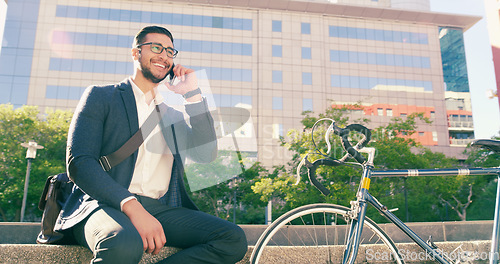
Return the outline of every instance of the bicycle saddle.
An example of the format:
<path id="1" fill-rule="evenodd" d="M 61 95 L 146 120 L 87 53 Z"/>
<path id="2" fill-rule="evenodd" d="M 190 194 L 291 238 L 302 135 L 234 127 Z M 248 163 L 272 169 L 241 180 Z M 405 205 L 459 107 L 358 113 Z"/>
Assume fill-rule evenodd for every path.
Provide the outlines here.
<path id="1" fill-rule="evenodd" d="M 471 143 L 471 146 L 474 146 L 486 148 L 495 152 L 500 152 L 500 140 L 482 139 L 478 139 L 480 140 L 476 140 Z"/>

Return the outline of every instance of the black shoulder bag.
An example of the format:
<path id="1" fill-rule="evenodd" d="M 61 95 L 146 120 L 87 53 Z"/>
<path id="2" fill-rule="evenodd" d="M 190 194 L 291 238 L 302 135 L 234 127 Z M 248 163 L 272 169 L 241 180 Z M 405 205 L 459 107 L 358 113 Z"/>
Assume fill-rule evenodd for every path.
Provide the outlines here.
<path id="1" fill-rule="evenodd" d="M 54 226 L 62 208 L 72 191 L 73 183 L 68 177 L 66 172 L 48 177 L 37 208 L 43 211 L 41 223 L 41 230 L 35 241 L 39 244 L 64 244 L 67 242 L 64 238 L 64 233 L 54 231 Z M 164 109 L 159 110 L 167 105 L 161 104 L 156 106 L 156 110 L 151 113 L 138 131 L 121 147 L 116 151 L 108 155 L 100 157 L 99 161 L 104 170 L 108 171 L 113 167 L 119 164 L 137 150 L 138 148 L 148 136 L 161 119 L 161 113 Z"/>

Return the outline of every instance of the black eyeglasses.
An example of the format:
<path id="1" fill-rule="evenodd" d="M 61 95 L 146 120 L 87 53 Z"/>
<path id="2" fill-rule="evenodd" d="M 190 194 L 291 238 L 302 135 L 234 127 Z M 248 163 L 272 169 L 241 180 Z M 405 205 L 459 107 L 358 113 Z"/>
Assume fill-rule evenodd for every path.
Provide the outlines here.
<path id="1" fill-rule="evenodd" d="M 165 50 L 166 51 L 166 55 L 170 58 L 174 58 L 177 56 L 178 52 L 179 51 L 170 47 L 163 47 L 161 44 L 152 42 L 147 42 L 149 43 L 145 43 L 135 46 L 138 48 L 144 45 L 151 45 L 150 48 L 153 53 L 160 54 Z"/>

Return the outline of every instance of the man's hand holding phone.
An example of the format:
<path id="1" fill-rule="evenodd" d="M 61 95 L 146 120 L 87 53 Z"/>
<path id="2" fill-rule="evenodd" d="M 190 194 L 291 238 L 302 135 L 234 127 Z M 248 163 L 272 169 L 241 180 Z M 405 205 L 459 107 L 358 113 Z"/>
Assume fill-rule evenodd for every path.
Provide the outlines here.
<path id="1" fill-rule="evenodd" d="M 197 102 L 201 101 L 201 92 L 198 86 L 198 80 L 194 70 L 185 67 L 181 65 L 174 65 L 169 75 L 170 79 L 165 81 L 164 83 L 167 88 L 175 93 L 183 95 L 183 96 L 187 102 Z"/>

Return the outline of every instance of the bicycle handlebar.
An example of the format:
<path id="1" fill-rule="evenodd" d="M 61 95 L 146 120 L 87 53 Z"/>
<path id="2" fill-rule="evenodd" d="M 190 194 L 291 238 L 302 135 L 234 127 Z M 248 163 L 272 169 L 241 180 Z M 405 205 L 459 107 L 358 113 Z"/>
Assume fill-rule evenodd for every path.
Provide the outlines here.
<path id="1" fill-rule="evenodd" d="M 315 173 L 318 166 L 323 165 L 335 166 L 342 165 L 342 163 L 336 160 L 330 159 L 321 159 L 317 160 L 312 163 L 310 163 L 306 158 L 305 164 L 308 169 L 308 176 L 311 182 L 322 194 L 326 196 L 330 194 L 330 191 L 325 187 L 318 181 Z"/>
<path id="2" fill-rule="evenodd" d="M 327 154 L 331 151 L 331 145 L 329 141 L 329 136 L 332 131 L 341 138 L 343 149 L 348 153 L 340 160 L 330 158 L 326 158 L 317 160 L 312 163 L 307 159 L 308 155 L 306 155 L 297 167 L 297 180 L 295 184 L 298 184 L 300 180 L 300 169 L 304 164 L 308 169 L 308 175 L 311 182 L 322 194 L 327 195 L 331 192 L 318 181 L 315 173 L 318 166 L 322 165 L 335 166 L 342 165 L 347 158 L 352 157 L 358 162 L 362 164 L 366 162 L 366 159 L 357 151 L 367 145 L 371 138 L 371 131 L 367 128 L 358 124 L 353 124 L 349 125 L 345 128 L 340 128 L 335 125 L 335 121 L 331 119 L 319 119 L 313 127 L 313 131 L 317 123 L 324 120 L 329 120 L 333 122 L 328 128 L 325 134 L 325 139 L 328 147 Z M 349 139 L 349 134 L 352 130 L 363 134 L 363 138 L 353 147 Z"/>
<path id="3" fill-rule="evenodd" d="M 371 138 L 371 131 L 367 128 L 359 124 L 352 124 L 343 129 L 340 135 L 342 139 L 342 145 L 345 151 L 351 156 L 359 163 L 363 164 L 366 160 L 357 150 L 361 149 L 367 145 Z M 350 131 L 356 131 L 362 133 L 365 137 L 359 141 L 356 145 L 356 147 L 353 147 L 349 140 L 348 136 Z"/>

